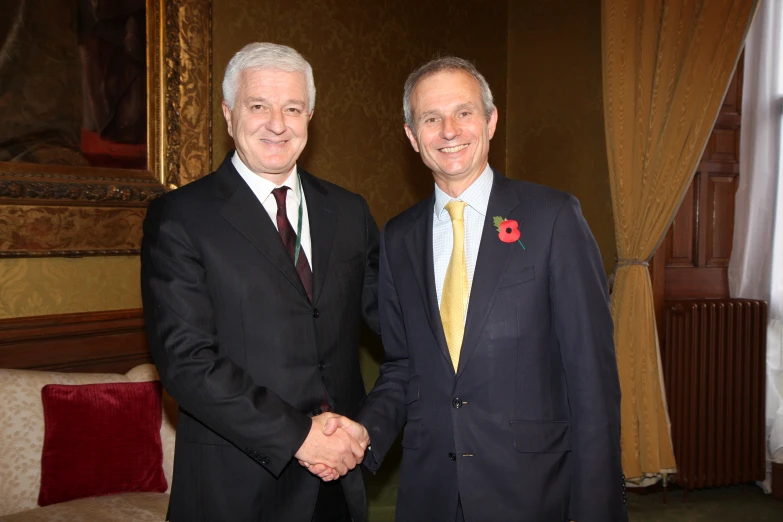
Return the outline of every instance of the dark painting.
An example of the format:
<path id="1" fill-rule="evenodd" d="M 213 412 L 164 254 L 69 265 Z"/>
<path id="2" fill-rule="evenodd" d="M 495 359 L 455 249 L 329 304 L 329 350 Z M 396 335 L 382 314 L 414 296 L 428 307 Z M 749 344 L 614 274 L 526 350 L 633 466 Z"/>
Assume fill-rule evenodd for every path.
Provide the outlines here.
<path id="1" fill-rule="evenodd" d="M 147 80 L 145 0 L 0 0 L 0 94 L 0 161 L 61 165 L 140 169 L 147 169 Z"/>

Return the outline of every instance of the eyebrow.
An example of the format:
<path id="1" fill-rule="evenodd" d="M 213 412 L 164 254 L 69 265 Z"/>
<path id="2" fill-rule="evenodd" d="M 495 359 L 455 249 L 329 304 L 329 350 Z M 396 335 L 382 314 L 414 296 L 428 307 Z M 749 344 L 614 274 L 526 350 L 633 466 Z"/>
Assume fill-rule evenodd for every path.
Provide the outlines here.
<path id="1" fill-rule="evenodd" d="M 306 102 L 302 100 L 298 99 L 288 99 L 282 104 L 285 105 L 295 105 L 303 107 L 306 107 Z"/>
<path id="2" fill-rule="evenodd" d="M 290 105 L 296 105 L 302 107 L 306 107 L 307 103 L 302 100 L 296 99 L 288 99 L 283 102 L 283 106 Z M 244 100 L 248 103 L 268 102 L 268 99 L 263 97 L 251 97 Z"/>

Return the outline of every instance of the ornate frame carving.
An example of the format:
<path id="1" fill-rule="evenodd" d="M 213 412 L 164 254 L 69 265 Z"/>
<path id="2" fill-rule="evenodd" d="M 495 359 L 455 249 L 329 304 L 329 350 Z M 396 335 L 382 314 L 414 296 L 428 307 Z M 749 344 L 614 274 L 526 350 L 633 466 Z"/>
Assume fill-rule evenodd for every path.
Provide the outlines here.
<path id="1" fill-rule="evenodd" d="M 147 203 L 165 191 L 176 188 L 204 175 L 209 171 L 211 158 L 211 0 L 147 0 L 147 59 L 148 171 L 0 162 L 0 257 L 82 256 L 89 255 L 133 255 L 139 252 L 142 223 Z"/>

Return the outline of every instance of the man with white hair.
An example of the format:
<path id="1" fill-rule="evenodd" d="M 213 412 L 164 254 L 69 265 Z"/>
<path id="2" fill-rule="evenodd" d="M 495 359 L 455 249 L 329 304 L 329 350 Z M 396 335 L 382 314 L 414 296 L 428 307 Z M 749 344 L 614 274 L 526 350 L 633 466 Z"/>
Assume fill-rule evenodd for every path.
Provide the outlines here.
<path id="1" fill-rule="evenodd" d="M 214 173 L 159 198 L 150 205 L 145 221 L 142 249 L 142 296 L 151 351 L 164 385 L 180 406 L 174 473 L 169 510 L 170 521 L 240 521 L 345 522 L 366 520 L 365 491 L 360 472 L 351 470 L 361 461 L 367 443 L 360 444 L 344 429 L 328 438 L 323 432 L 324 421 L 338 414 L 355 416 L 365 395 L 358 359 L 359 319 L 378 332 L 377 299 L 378 229 L 363 198 L 305 172 L 296 162 L 307 142 L 307 129 L 314 110 L 315 90 L 311 65 L 291 47 L 257 42 L 242 49 L 229 62 L 223 84 L 223 113 L 236 147 Z M 323 461 L 344 477 L 324 484 L 295 461 L 308 465 Z"/>

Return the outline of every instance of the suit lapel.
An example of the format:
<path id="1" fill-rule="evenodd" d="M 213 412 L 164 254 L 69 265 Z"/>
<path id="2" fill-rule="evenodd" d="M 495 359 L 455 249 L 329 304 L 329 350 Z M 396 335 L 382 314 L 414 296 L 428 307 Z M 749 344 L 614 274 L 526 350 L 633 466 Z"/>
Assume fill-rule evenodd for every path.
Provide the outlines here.
<path id="1" fill-rule="evenodd" d="M 317 303 L 323 288 L 328 268 L 336 225 L 336 216 L 329 203 L 324 186 L 314 177 L 302 169 L 299 169 L 309 217 L 311 243 L 313 251 L 311 265 L 313 272 L 313 304 Z"/>
<path id="2" fill-rule="evenodd" d="M 520 216 L 511 217 L 514 210 L 519 204 L 518 197 L 508 179 L 494 170 L 494 180 L 488 204 L 470 296 L 467 315 L 465 332 L 457 372 L 457 377 L 463 371 L 476 347 L 480 336 L 498 290 L 498 286 L 507 268 L 512 255 L 520 245 L 507 244 L 500 241 L 493 220 L 494 216 L 500 216 L 509 219 L 517 219 L 521 223 Z"/>
<path id="3" fill-rule="evenodd" d="M 266 257 L 289 281 L 304 299 L 308 299 L 307 294 L 275 227 L 266 211 L 250 188 L 236 171 L 231 162 L 230 153 L 219 168 L 217 173 L 219 177 L 218 186 L 218 196 L 226 200 L 220 211 L 221 215 Z"/>
<path id="4" fill-rule="evenodd" d="M 434 277 L 432 226 L 434 199 L 434 195 L 421 204 L 414 226 L 407 234 L 406 241 L 408 251 L 416 280 L 425 303 L 425 310 L 428 322 L 442 353 L 451 367 L 451 361 L 440 316 Z"/>

